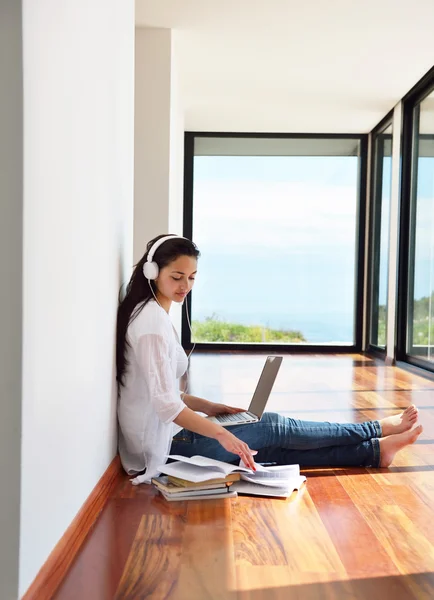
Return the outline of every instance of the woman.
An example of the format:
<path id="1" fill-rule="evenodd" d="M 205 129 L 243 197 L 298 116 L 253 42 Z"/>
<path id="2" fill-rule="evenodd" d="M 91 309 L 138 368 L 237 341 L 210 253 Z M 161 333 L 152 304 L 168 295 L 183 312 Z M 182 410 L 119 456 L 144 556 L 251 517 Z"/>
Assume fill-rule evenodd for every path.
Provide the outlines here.
<path id="1" fill-rule="evenodd" d="M 119 390 L 118 414 L 120 429 L 119 449 L 123 467 L 129 475 L 142 474 L 133 481 L 150 483 L 170 453 L 191 456 L 198 454 L 230 462 L 240 459 L 255 470 L 254 454 L 257 461 L 316 466 L 361 466 L 388 467 L 397 451 L 414 442 L 423 429 L 416 425 L 417 409 L 412 405 L 399 415 L 360 424 L 338 424 L 302 421 L 284 417 L 275 413 L 265 413 L 259 423 L 225 428 L 204 418 L 196 412 L 212 415 L 240 412 L 244 409 L 230 407 L 180 392 L 179 379 L 186 371 L 189 362 L 168 315 L 172 302 L 182 303 L 193 286 L 197 270 L 198 249 L 192 241 L 178 236 L 157 236 L 148 243 L 146 252 L 137 264 L 118 310 L 116 359 Z"/>

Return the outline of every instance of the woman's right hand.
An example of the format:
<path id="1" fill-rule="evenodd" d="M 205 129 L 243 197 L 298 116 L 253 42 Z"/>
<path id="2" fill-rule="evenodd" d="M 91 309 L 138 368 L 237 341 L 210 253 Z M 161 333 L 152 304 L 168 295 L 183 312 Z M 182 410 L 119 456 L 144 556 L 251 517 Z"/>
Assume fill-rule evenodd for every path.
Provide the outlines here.
<path id="1" fill-rule="evenodd" d="M 229 452 L 238 455 L 242 459 L 246 466 L 250 468 L 256 472 L 256 468 L 253 456 L 257 454 L 257 450 L 251 450 L 248 445 L 224 428 L 222 428 L 222 432 L 218 434 L 217 441 Z"/>

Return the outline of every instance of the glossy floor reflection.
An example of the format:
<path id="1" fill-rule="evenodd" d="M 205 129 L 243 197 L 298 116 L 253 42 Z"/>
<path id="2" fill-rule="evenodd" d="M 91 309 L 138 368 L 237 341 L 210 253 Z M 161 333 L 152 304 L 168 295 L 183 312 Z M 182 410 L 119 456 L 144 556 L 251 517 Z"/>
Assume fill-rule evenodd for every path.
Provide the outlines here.
<path id="1" fill-rule="evenodd" d="M 239 497 L 233 500 L 199 501 L 168 503 L 148 486 L 132 487 L 126 476 L 121 480 L 55 596 L 59 600 L 73 599 L 88 600 L 162 598 L 199 600 L 212 599 L 248 600 L 369 598 L 426 599 L 434 597 L 434 381 L 359 355 L 317 356 L 286 356 L 266 409 L 308 420 L 360 421 L 388 416 L 411 403 L 418 405 L 424 431 L 417 443 L 399 454 L 393 466 L 387 470 L 306 468 L 307 486 L 286 500 Z M 234 354 L 215 355 L 194 353 L 191 363 L 190 392 L 213 400 L 247 407 L 266 356 Z"/>

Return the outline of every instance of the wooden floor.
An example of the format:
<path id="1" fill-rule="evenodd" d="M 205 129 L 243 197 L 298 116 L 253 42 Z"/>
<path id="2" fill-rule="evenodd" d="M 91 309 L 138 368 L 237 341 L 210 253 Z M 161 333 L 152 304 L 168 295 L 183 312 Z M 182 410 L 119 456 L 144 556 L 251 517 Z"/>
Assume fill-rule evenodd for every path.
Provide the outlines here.
<path id="1" fill-rule="evenodd" d="M 55 597 L 59 600 L 142 599 L 146 598 L 184 600 L 226 599 L 230 600 L 343 599 L 434 599 L 434 382 L 362 356 L 306 356 L 285 356 L 267 409 L 310 420 L 362 421 L 392 415 L 412 402 L 419 407 L 424 432 L 416 444 L 399 454 L 393 466 L 387 470 L 358 468 L 305 470 L 307 486 L 287 500 L 240 497 L 235 499 L 168 503 L 149 486 L 132 487 L 126 476 L 109 501 Z M 194 354 L 191 365 L 190 390 L 194 394 L 247 407 L 264 361 L 264 356 Z"/>

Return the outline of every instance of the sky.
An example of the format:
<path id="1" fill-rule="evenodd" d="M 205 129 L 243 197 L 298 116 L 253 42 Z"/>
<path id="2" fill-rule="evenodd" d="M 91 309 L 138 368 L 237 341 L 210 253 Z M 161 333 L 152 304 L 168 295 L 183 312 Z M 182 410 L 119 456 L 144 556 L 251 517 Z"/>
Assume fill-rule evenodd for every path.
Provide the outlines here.
<path id="1" fill-rule="evenodd" d="M 196 156 L 194 166 L 194 199 L 193 238 L 201 252 L 198 275 L 193 294 L 193 319 L 202 319 L 213 314 L 250 324 L 258 321 L 271 326 L 309 330 L 313 341 L 353 341 L 357 205 L 358 157 Z M 418 241 L 416 248 L 416 293 L 425 293 L 427 276 L 434 268 L 432 253 L 434 246 L 434 194 L 433 159 L 421 159 L 419 170 Z M 383 224 L 380 279 L 380 303 L 385 302 L 387 293 L 387 268 L 385 260 L 388 243 Z M 390 197 L 390 159 L 385 159 L 383 187 L 383 222 L 388 221 L 388 201 Z"/>

